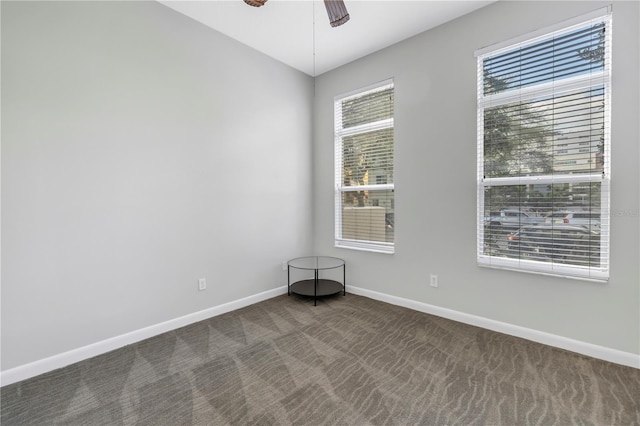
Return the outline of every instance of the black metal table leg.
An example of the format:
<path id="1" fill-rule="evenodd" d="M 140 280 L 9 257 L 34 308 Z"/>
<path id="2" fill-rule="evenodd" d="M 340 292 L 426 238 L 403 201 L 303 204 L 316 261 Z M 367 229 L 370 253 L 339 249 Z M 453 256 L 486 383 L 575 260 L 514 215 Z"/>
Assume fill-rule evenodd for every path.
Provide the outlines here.
<path id="1" fill-rule="evenodd" d="M 318 278 L 318 269 L 315 269 L 314 272 L 314 306 L 317 306 L 317 296 Z"/>
<path id="2" fill-rule="evenodd" d="M 346 296 L 346 264 L 343 264 L 343 296 Z"/>

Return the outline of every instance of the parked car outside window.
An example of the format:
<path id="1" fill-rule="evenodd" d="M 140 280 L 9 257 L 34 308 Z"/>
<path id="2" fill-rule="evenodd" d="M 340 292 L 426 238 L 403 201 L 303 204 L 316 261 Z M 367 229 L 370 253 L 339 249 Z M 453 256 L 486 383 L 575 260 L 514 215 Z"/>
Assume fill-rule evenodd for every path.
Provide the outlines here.
<path id="1" fill-rule="evenodd" d="M 527 225 L 508 235 L 507 256 L 524 260 L 544 261 L 583 266 L 588 265 L 597 267 L 600 263 L 600 232 L 583 226 L 560 224 Z"/>
<path id="2" fill-rule="evenodd" d="M 592 227 L 600 227 L 601 216 L 600 213 L 596 213 L 587 211 L 562 211 L 560 212 L 553 212 L 545 218 L 545 223 L 580 225 Z"/>

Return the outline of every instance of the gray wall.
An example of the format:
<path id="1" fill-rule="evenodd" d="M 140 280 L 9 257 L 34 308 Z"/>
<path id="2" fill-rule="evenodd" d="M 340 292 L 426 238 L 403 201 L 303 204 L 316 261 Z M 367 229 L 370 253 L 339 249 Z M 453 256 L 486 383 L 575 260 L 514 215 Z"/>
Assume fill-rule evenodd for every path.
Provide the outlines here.
<path id="1" fill-rule="evenodd" d="M 2 2 L 2 371 L 24 364 L 284 285 L 286 280 L 281 261 L 311 251 L 311 135 L 313 79 L 263 55 L 154 2 Z M 209 290 L 198 292 L 196 280 L 206 276 Z"/>
<path id="2" fill-rule="evenodd" d="M 280 286 L 287 280 L 280 268 L 283 260 L 312 251 L 344 257 L 349 263 L 348 284 L 637 354 L 640 346 L 639 110 L 638 3 L 620 2 L 614 4 L 613 167 L 611 279 L 607 285 L 478 268 L 475 262 L 475 49 L 605 6 L 604 2 L 500 2 L 317 78 L 314 101 L 312 79 L 153 2 L 2 3 L 2 371 Z M 333 96 L 391 77 L 396 81 L 396 255 L 384 255 L 333 248 Z M 428 273 L 439 274 L 440 288 L 428 286 Z M 206 276 L 209 290 L 197 292 L 197 279 Z"/>
<path id="3" fill-rule="evenodd" d="M 349 267 L 349 283 L 358 287 L 640 355 L 640 257 L 639 92 L 639 2 L 615 2 L 613 19 L 612 168 L 611 273 L 609 283 L 603 284 L 481 268 L 476 265 L 476 61 L 474 55 L 476 49 L 539 29 L 610 4 L 603 2 L 499 2 L 318 77 L 316 81 L 314 148 L 314 230 L 316 251 L 345 258 Z M 333 248 L 333 96 L 391 77 L 395 78 L 396 192 L 396 254 L 388 255 Z M 437 289 L 429 286 L 429 273 L 439 274 L 440 285 Z"/>

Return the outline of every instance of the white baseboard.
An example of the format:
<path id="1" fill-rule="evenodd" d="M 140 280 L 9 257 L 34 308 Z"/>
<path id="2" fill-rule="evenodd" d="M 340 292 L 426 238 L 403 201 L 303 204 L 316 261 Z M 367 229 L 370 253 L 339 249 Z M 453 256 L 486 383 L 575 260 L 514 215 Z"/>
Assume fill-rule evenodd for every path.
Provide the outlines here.
<path id="1" fill-rule="evenodd" d="M 278 296 L 287 292 L 287 287 L 283 286 L 234 301 L 200 311 L 124 334 L 27 364 L 0 372 L 0 385 L 4 386 L 20 381 L 73 364 L 152 337 L 213 317 L 235 310 Z"/>
<path id="2" fill-rule="evenodd" d="M 395 305 L 438 316 L 471 325 L 491 330 L 574 352 L 610 362 L 640 369 L 640 355 L 609 348 L 560 336 L 486 318 L 403 298 L 356 287 L 349 286 L 348 291 L 354 294 L 363 296 Z"/>
<path id="3" fill-rule="evenodd" d="M 64 367 L 158 335 L 170 331 L 278 296 L 287 292 L 287 287 L 283 286 L 241 299 L 210 308 L 105 340 L 47 358 L 0 372 L 0 385 L 4 386 Z M 392 304 L 514 336 L 578 353 L 607 361 L 640 369 L 640 355 L 630 353 L 567 338 L 539 331 L 420 302 L 356 287 L 348 286 L 348 292 Z"/>

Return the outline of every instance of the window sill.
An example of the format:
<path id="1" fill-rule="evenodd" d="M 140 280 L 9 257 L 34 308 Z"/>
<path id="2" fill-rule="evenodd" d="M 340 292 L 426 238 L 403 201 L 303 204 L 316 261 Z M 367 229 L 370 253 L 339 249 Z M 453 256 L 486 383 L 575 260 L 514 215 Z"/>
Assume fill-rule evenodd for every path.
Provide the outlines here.
<path id="1" fill-rule="evenodd" d="M 577 267 L 559 264 L 549 264 L 541 262 L 523 260 L 496 258 L 491 258 L 487 256 L 480 256 L 478 259 L 478 266 L 494 269 L 507 270 L 532 274 L 594 282 L 601 283 L 607 283 L 609 276 L 607 270 L 593 267 Z"/>
<path id="2" fill-rule="evenodd" d="M 395 247 L 393 243 L 379 244 L 374 243 L 370 242 L 351 241 L 335 240 L 335 248 L 340 248 L 363 251 L 379 253 L 386 254 L 395 254 Z"/>

